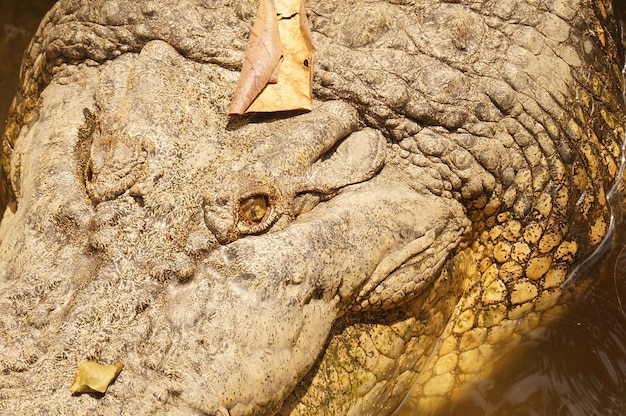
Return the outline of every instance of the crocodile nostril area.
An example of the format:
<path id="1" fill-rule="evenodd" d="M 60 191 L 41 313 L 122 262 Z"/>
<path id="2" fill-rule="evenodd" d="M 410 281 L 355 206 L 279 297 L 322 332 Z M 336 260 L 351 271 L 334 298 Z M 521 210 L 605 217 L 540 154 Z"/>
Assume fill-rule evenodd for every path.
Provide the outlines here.
<path id="1" fill-rule="evenodd" d="M 143 138 L 111 135 L 111 136 L 94 138 L 91 149 L 90 158 L 84 173 L 85 186 L 89 195 L 94 202 L 109 200 L 121 195 L 137 183 L 145 179 L 149 170 L 148 162 L 149 156 L 154 150 L 154 145 L 149 139 Z"/>

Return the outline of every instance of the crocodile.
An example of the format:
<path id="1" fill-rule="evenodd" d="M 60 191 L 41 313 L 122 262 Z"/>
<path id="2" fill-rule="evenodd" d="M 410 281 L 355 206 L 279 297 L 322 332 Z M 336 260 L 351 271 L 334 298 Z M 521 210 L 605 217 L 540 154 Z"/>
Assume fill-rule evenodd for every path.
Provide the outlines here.
<path id="1" fill-rule="evenodd" d="M 2 139 L 0 261 L 0 411 L 15 414 L 184 414 L 229 415 L 393 414 L 402 404 L 416 414 L 428 414 L 463 396 L 464 387 L 493 371 L 493 363 L 532 330 L 549 323 L 586 284 L 572 274 L 605 245 L 617 218 L 609 203 L 622 175 L 624 108 L 621 63 L 623 52 L 610 2 L 601 0 L 495 1 L 353 0 L 308 0 L 306 9 L 316 50 L 312 111 L 227 116 L 227 110 L 238 79 L 257 5 L 245 0 L 59 0 L 43 20 L 24 56 L 19 86 Z M 69 394 L 72 373 L 84 360 L 125 365 L 105 394 Z"/>

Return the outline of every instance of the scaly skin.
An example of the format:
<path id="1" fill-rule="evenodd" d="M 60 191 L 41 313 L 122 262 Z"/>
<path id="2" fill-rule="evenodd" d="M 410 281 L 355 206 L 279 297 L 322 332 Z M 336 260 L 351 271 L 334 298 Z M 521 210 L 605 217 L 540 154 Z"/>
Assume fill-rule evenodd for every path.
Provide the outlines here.
<path id="1" fill-rule="evenodd" d="M 612 217 L 607 199 L 620 173 L 624 118 L 617 32 L 608 2 L 456 2 L 406 1 L 372 2 L 310 0 L 306 3 L 316 46 L 315 107 L 311 114 L 228 119 L 225 115 L 237 78 L 256 5 L 246 1 L 217 1 L 201 4 L 173 1 L 60 1 L 46 17 L 25 56 L 19 93 L 14 101 L 2 146 L 2 168 L 11 182 L 1 190 L 8 204 L 0 229 L 0 319 L 0 409 L 23 414 L 142 414 L 176 412 L 207 414 L 391 414 L 406 397 L 411 413 L 428 414 L 463 393 L 463 387 L 491 370 L 490 363 L 525 334 L 564 310 L 569 294 L 584 289 L 584 282 L 568 283 L 569 274 L 598 248 L 610 232 Z M 72 370 L 84 359 L 124 362 L 125 369 L 103 398 L 68 395 Z M 257 225 L 245 221 L 240 204 L 256 195 L 265 195 L 272 211 Z"/>

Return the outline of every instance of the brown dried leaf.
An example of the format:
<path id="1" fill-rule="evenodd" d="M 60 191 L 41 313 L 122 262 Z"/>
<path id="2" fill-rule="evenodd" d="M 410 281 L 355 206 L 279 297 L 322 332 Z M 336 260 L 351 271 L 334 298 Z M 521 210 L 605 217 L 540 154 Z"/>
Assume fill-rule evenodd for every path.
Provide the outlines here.
<path id="1" fill-rule="evenodd" d="M 304 0 L 261 0 L 255 23 L 251 35 L 238 87 L 229 110 L 229 115 L 251 112 L 267 112 L 297 110 L 310 110 L 312 106 L 312 85 L 314 48 L 304 6 Z M 281 59 L 276 59 L 276 46 L 280 47 Z M 267 16 L 271 13 L 272 20 Z M 256 26 L 263 26 L 262 30 Z"/>
<path id="2" fill-rule="evenodd" d="M 276 16 L 276 12 L 273 0 L 261 0 L 257 12 L 256 18 L 251 31 L 238 85 L 229 109 L 229 115 L 236 114 L 243 114 L 252 102 L 268 83 L 277 82 L 279 68 L 282 57 L 282 49 Z"/>
<path id="3" fill-rule="evenodd" d="M 95 392 L 102 393 L 106 392 L 107 388 L 116 378 L 125 365 L 119 363 L 108 365 L 102 365 L 92 361 L 87 361 L 80 364 L 77 369 L 74 376 L 73 382 L 70 388 L 71 394 L 82 393 L 93 393 Z"/>

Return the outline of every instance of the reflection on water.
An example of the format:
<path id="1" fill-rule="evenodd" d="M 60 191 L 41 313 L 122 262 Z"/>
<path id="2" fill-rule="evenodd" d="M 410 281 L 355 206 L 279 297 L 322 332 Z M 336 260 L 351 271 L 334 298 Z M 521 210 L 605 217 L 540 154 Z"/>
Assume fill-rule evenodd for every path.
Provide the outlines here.
<path id="1" fill-rule="evenodd" d="M 591 288 L 578 298 L 567 315 L 563 316 L 552 326 L 527 338 L 525 342 L 503 360 L 502 371 L 484 380 L 471 388 L 468 399 L 442 412 L 442 415 L 468 416 L 491 415 L 559 415 L 626 415 L 626 314 L 620 304 L 626 307 L 626 229 L 623 224 L 617 233 L 616 243 L 603 260 L 587 273 L 593 282 Z M 0 112 L 0 128 L 4 126 L 6 112 L 15 89 L 18 67 L 23 51 L 42 14 L 55 1 L 35 0 L 12 1 L 0 0 Z"/>

